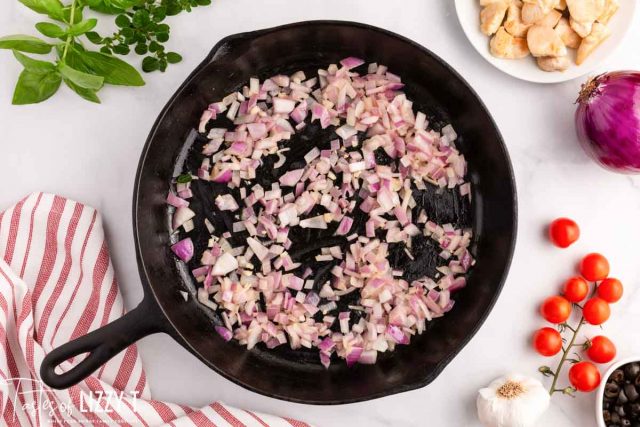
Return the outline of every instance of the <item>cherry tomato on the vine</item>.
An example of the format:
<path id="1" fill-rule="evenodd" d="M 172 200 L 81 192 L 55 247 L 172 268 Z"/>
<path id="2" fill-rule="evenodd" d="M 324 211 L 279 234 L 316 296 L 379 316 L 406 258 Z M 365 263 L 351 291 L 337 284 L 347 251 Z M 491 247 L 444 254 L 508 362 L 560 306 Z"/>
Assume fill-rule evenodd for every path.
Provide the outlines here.
<path id="1" fill-rule="evenodd" d="M 600 372 L 594 364 L 588 361 L 583 361 L 575 364 L 571 367 L 568 374 L 570 383 L 579 391 L 584 392 L 589 392 L 597 388 L 601 380 Z"/>
<path id="2" fill-rule="evenodd" d="M 616 348 L 611 340 L 604 336 L 597 336 L 590 339 L 590 345 L 587 350 L 587 354 L 590 359 L 597 363 L 608 363 L 614 359 L 616 355 Z"/>
<path id="3" fill-rule="evenodd" d="M 569 279 L 565 282 L 563 289 L 563 294 L 566 299 L 571 302 L 576 303 L 580 302 L 587 296 L 589 289 L 589 284 L 581 277 L 577 276 Z"/>
<path id="4" fill-rule="evenodd" d="M 549 237 L 553 244 L 561 248 L 566 248 L 576 241 L 580 235 L 580 231 L 576 222 L 568 218 L 558 218 L 551 223 L 549 227 Z"/>
<path id="5" fill-rule="evenodd" d="M 607 277 L 610 269 L 608 261 L 604 256 L 598 253 L 590 253 L 583 258 L 580 263 L 580 272 L 583 277 L 589 281 L 601 281 Z"/>
<path id="6" fill-rule="evenodd" d="M 609 318 L 610 314 L 610 308 L 608 303 L 603 299 L 599 297 L 593 297 L 586 301 L 583 307 L 583 316 L 585 320 L 589 323 L 593 325 L 599 325 L 605 322 Z"/>
<path id="7" fill-rule="evenodd" d="M 558 353 L 562 348 L 562 337 L 558 331 L 549 327 L 545 327 L 536 331 L 533 338 L 533 345 L 537 352 L 544 356 L 552 356 Z"/>
<path id="8" fill-rule="evenodd" d="M 614 303 L 620 300 L 623 294 L 623 286 L 621 282 L 617 279 L 613 278 L 605 278 L 600 284 L 597 289 L 597 293 L 599 297 L 610 303 Z"/>
<path id="9" fill-rule="evenodd" d="M 551 296 L 545 300 L 541 306 L 540 311 L 543 317 L 548 321 L 552 323 L 562 323 L 567 320 L 571 313 L 571 305 L 569 301 L 563 297 L 559 296 Z"/>

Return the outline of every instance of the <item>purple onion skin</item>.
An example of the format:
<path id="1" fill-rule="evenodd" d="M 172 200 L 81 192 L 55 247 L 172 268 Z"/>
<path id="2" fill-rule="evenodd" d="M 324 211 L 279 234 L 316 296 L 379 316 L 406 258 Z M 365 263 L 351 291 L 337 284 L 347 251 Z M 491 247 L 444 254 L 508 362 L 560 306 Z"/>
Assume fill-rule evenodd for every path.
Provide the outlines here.
<path id="1" fill-rule="evenodd" d="M 577 102 L 578 106 L 575 117 L 575 122 L 578 138 L 587 154 L 607 169 L 620 173 L 636 174 L 640 173 L 640 72 L 634 71 L 618 71 L 600 75 L 584 84 Z"/>

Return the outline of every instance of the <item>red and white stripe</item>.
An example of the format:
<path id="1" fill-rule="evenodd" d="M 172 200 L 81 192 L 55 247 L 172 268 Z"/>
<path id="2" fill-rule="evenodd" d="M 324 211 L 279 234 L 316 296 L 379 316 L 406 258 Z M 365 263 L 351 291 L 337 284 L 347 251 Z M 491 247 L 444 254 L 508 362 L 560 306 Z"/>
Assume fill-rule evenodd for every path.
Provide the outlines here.
<path id="1" fill-rule="evenodd" d="M 36 192 L 0 214 L 0 354 L 5 356 L 0 358 L 0 425 L 17 426 L 79 425 L 86 426 L 114 425 L 129 426 L 208 426 L 309 427 L 303 422 L 243 410 L 217 403 L 198 409 L 150 399 L 150 391 L 135 344 L 110 361 L 94 375 L 78 385 L 62 391 L 49 389 L 39 380 L 39 368 L 45 355 L 54 348 L 123 316 L 124 307 L 112 266 L 100 216 L 95 209 L 55 195 Z M 120 396 L 123 390 L 125 398 L 110 403 L 97 399 L 98 394 Z M 68 369 L 78 362 L 78 358 L 61 364 L 62 369 Z"/>

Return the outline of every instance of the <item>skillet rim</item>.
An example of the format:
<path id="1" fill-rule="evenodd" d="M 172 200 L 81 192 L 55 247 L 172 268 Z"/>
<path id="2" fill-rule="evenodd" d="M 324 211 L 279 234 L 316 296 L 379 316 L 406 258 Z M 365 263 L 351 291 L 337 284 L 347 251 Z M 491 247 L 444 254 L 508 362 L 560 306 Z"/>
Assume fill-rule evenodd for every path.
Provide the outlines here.
<path id="1" fill-rule="evenodd" d="M 518 210 L 517 189 L 512 162 L 502 135 L 492 115 L 480 96 L 464 78 L 443 59 L 424 46 L 408 38 L 391 31 L 371 25 L 357 22 L 340 20 L 307 20 L 251 31 L 233 34 L 223 38 L 214 46 L 201 63 L 196 66 L 163 107 L 152 127 L 142 150 L 135 177 L 132 209 L 135 250 L 139 273 L 144 291 L 144 299 L 153 298 L 165 325 L 165 330 L 171 337 L 215 372 L 233 383 L 260 395 L 300 404 L 333 405 L 362 402 L 418 389 L 424 387 L 436 379 L 444 369 L 468 344 L 485 322 L 492 311 L 502 291 L 510 269 L 516 245 L 518 229 Z M 223 371 L 196 350 L 172 322 L 151 285 L 146 264 L 140 246 L 138 201 L 140 194 L 141 179 L 147 156 L 160 125 L 165 119 L 169 110 L 188 85 L 201 70 L 212 62 L 220 49 L 236 40 L 249 39 L 280 31 L 311 25 L 320 25 L 353 27 L 377 32 L 411 45 L 437 62 L 447 70 L 452 78 L 456 78 L 477 101 L 486 114 L 496 133 L 498 147 L 505 160 L 509 179 L 508 184 L 511 188 L 511 229 L 508 252 L 496 290 L 478 320 L 461 341 L 460 345 L 436 364 L 429 374 L 410 383 L 397 386 L 385 391 L 376 392 L 360 397 L 340 399 L 318 400 L 301 399 L 290 395 L 264 391 Z"/>

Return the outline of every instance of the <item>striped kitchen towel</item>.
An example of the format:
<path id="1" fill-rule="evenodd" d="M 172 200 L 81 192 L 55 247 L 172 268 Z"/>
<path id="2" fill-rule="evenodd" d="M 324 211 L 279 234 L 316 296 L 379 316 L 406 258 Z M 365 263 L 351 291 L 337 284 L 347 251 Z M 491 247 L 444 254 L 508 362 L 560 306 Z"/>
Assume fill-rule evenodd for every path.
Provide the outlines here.
<path id="1" fill-rule="evenodd" d="M 3 419 L 0 424 L 11 426 L 100 426 L 108 425 L 139 426 L 242 426 L 303 427 L 308 425 L 295 420 L 256 413 L 217 403 L 198 409 L 186 406 L 152 400 L 142 365 L 135 344 L 122 352 L 85 381 L 67 390 L 49 390 L 39 379 L 39 368 L 45 355 L 54 348 L 83 335 L 123 315 L 124 307 L 111 262 L 100 216 L 95 209 L 55 195 L 35 193 L 0 214 L 0 345 L 0 409 Z M 62 369 L 70 369 L 72 361 L 61 364 Z"/>

